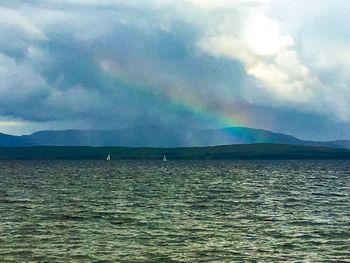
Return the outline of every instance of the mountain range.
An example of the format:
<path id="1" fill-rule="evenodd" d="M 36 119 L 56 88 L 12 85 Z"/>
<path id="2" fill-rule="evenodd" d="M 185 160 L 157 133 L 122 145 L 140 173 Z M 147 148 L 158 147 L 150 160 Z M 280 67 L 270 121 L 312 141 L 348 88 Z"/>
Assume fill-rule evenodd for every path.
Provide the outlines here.
<path id="1" fill-rule="evenodd" d="M 116 130 L 48 130 L 40 131 L 27 135 L 17 136 L 0 133 L 0 147 L 17 147 L 40 146 L 91 146 L 95 147 L 112 146 L 139 147 L 200 147 L 221 145 L 265 143 L 313 146 L 337 148 L 350 148 L 350 141 L 346 140 L 330 141 L 323 142 L 319 141 L 310 141 L 302 140 L 292 136 L 265 130 L 242 127 L 233 127 L 218 129 L 191 129 L 179 127 L 175 128 L 168 128 L 152 126 L 140 126 Z"/>

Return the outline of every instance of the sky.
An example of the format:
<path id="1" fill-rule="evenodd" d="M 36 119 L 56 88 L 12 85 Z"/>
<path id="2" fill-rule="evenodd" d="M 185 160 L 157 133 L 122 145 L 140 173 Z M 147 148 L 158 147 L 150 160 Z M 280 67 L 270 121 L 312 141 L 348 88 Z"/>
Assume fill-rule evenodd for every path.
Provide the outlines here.
<path id="1" fill-rule="evenodd" d="M 164 0 L 1 0 L 0 8 L 0 132 L 14 134 L 25 134 L 44 129 L 115 129 L 133 126 L 151 126 L 205 128 L 240 126 L 266 129 L 298 136 L 303 139 L 327 140 L 332 139 L 350 139 L 350 53 L 348 49 L 350 41 L 350 1 L 342 0 Z"/>

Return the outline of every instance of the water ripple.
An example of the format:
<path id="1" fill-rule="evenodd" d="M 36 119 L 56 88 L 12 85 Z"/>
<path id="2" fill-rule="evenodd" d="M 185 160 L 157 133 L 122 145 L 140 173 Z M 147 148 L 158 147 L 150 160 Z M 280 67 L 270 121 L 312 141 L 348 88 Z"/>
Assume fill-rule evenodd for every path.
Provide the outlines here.
<path id="1" fill-rule="evenodd" d="M 166 163 L 151 161 L 113 161 L 109 162 L 89 161 L 11 161 L 1 163 L 0 184 L 0 262 L 221 262 L 350 262 L 350 177 L 348 161 L 172 161 Z"/>

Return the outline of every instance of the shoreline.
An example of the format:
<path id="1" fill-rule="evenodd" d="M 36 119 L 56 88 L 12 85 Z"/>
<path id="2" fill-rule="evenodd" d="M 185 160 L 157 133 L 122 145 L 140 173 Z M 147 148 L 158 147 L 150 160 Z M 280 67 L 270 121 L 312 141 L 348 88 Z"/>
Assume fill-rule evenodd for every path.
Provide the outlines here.
<path id="1" fill-rule="evenodd" d="M 282 144 L 240 144 L 238 145 L 231 145 L 200 147 L 170 148 L 140 147 L 138 148 L 128 147 L 101 147 L 79 146 L 42 146 L 20 147 L 0 147 L 0 160 L 105 160 L 109 153 L 112 160 L 162 160 L 164 154 L 170 160 L 254 160 L 259 159 L 268 160 L 299 159 L 303 160 L 308 159 L 350 159 L 350 149 L 345 149 Z"/>

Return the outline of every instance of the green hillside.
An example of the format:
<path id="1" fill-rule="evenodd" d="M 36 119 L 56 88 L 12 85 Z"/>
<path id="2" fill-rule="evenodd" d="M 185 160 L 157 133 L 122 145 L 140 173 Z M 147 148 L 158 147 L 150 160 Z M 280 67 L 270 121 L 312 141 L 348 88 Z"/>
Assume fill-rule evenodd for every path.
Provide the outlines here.
<path id="1" fill-rule="evenodd" d="M 99 159 L 104 160 L 109 153 L 113 159 L 161 159 L 165 154 L 169 160 L 182 159 L 350 159 L 350 150 L 344 149 L 292 145 L 272 144 L 250 144 L 248 145 L 236 145 L 205 147 L 177 148 L 138 148 L 116 147 L 61 147 L 51 146 L 29 147 L 16 147 L 0 148 L 0 159 L 6 160 L 13 159 L 68 159 Z"/>

